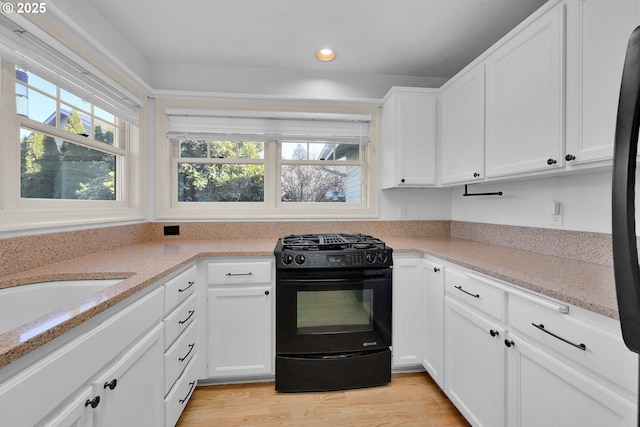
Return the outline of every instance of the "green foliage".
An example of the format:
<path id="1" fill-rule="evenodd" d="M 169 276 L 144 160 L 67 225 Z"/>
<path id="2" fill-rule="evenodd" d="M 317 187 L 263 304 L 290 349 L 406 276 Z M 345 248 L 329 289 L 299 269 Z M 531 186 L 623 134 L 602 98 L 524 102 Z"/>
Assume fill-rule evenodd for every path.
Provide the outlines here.
<path id="1" fill-rule="evenodd" d="M 33 132 L 21 140 L 21 196 L 25 198 L 70 199 L 115 200 L 115 156 L 67 141 L 58 142 L 52 137 L 37 132 Z M 71 133 L 88 135 L 78 111 L 73 110 L 64 128 Z M 96 141 L 113 144 L 113 128 L 103 129 L 98 124 L 93 132 Z"/>
<path id="2" fill-rule="evenodd" d="M 194 163 L 185 162 L 178 165 L 178 174 L 179 180 L 178 197 L 180 201 L 214 202 L 227 201 L 264 201 L 264 165 L 258 164 L 226 163 L 222 164 Z M 180 158 L 252 159 L 258 159 L 262 157 L 264 152 L 264 144 L 257 142 L 188 140 L 180 142 Z"/>

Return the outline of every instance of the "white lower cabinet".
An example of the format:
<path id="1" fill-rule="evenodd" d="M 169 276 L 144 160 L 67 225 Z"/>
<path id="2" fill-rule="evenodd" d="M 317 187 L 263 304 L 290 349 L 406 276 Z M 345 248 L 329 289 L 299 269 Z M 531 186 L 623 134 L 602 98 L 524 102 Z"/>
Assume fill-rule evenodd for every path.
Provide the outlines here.
<path id="1" fill-rule="evenodd" d="M 163 425 L 163 414 L 162 407 L 163 395 L 162 390 L 163 378 L 157 374 L 162 371 L 163 336 L 162 325 L 158 325 L 147 335 L 139 341 L 117 362 L 92 383 L 93 395 L 92 400 L 100 396 L 100 402 L 94 413 L 94 427 L 122 426 L 129 425 L 154 427 Z"/>
<path id="2" fill-rule="evenodd" d="M 424 276 L 422 258 L 416 255 L 394 256 L 393 274 L 392 329 L 392 367 L 397 368 L 420 366 L 423 361 L 422 353 L 423 349 L 423 329 L 422 320 L 423 304 L 422 297 Z"/>
<path id="3" fill-rule="evenodd" d="M 272 259 L 262 261 L 246 260 L 213 262 L 209 262 L 208 314 L 208 374 L 211 379 L 258 377 L 271 376 L 274 372 L 275 349 L 274 344 L 274 275 Z"/>
<path id="4" fill-rule="evenodd" d="M 504 329 L 498 324 L 483 317 L 479 313 L 446 295 L 445 300 L 445 361 L 444 390 L 449 398 L 471 424 L 475 426 L 499 427 L 504 425 L 504 404 L 505 400 L 504 385 L 506 372 L 505 367 L 505 347 L 503 343 Z"/>
<path id="5" fill-rule="evenodd" d="M 444 343 L 443 339 L 444 319 L 444 283 L 445 269 L 441 264 L 435 263 L 428 260 L 423 260 L 423 272 L 424 276 L 422 296 L 423 300 L 422 321 L 422 342 L 423 346 L 422 355 L 422 364 L 433 379 L 440 387 L 444 387 L 443 380 L 444 377 L 443 372 Z"/>
<path id="6" fill-rule="evenodd" d="M 581 371 L 560 361 L 549 353 L 515 336 L 510 335 L 509 340 L 515 343 L 507 350 L 509 367 L 507 392 L 508 400 L 508 427 L 566 426 L 585 427 L 630 427 L 638 425 L 635 404 L 610 391 Z"/>
<path id="7" fill-rule="evenodd" d="M 445 262 L 446 267 L 444 307 L 444 392 L 473 426 L 493 426 L 524 427 L 557 426 L 569 427 L 598 426 L 627 427 L 637 426 L 638 356 L 628 350 L 622 341 L 619 322 L 574 306 L 528 291 Z"/>
<path id="8" fill-rule="evenodd" d="M 157 375 L 162 369 L 163 334 L 160 322 L 163 310 L 164 290 L 161 286 L 108 316 L 95 318 L 87 322 L 95 325 L 76 336 L 65 337 L 68 342 L 42 356 L 0 383 L 0 424 L 10 426 L 38 426 L 75 427 L 132 425 L 156 427 L 162 424 L 162 378 Z"/>
<path id="9" fill-rule="evenodd" d="M 200 345 L 197 339 L 197 330 L 199 314 L 197 304 L 198 275 L 196 265 L 191 267 L 165 283 L 165 316 L 163 320 L 164 332 L 163 361 L 164 365 L 160 372 L 163 372 L 161 384 L 161 400 L 164 399 L 164 425 L 168 427 L 174 426 L 187 403 L 197 383 L 197 375 L 194 367 Z"/>

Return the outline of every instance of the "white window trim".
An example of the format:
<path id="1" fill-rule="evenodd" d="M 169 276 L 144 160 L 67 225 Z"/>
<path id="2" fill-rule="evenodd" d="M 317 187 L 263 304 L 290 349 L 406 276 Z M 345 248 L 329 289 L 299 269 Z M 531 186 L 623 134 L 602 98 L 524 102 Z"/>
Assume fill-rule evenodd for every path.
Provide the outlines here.
<path id="1" fill-rule="evenodd" d="M 40 125 L 28 119 L 18 117 L 15 112 L 15 64 L 5 60 L 1 62 L 0 99 L 0 165 L 2 169 L 0 173 L 0 232 L 9 231 L 133 221 L 146 220 L 145 191 L 145 147 L 143 143 L 145 132 L 131 124 L 121 131 L 126 132 L 123 136 L 128 145 L 128 155 L 123 158 L 117 166 L 123 168 L 119 184 L 120 198 L 114 201 L 63 200 L 25 199 L 20 198 L 20 155 L 19 132 L 20 126 L 24 123 L 26 127 L 40 129 Z M 45 127 L 44 133 L 65 135 L 67 131 Z M 141 129 L 144 129 L 144 113 L 141 112 Z M 91 142 L 85 141 L 85 145 L 94 147 Z M 68 139 L 77 138 L 73 134 Z"/>
<path id="2" fill-rule="evenodd" d="M 378 120 L 379 112 L 378 105 L 349 104 L 321 102 L 317 103 L 311 102 L 241 101 L 189 99 L 157 99 L 155 103 L 156 138 L 155 149 L 156 195 L 155 218 L 163 220 L 199 220 L 294 219 L 357 219 L 378 217 L 377 170 Z M 173 157 L 171 141 L 167 135 L 168 130 L 167 109 L 222 109 L 232 111 L 228 104 L 233 104 L 237 111 L 254 111 L 258 114 L 287 111 L 299 113 L 342 114 L 357 114 L 368 115 L 372 118 L 369 127 L 369 142 L 363 145 L 363 176 L 368 177 L 368 181 L 363 183 L 362 192 L 363 204 L 344 203 L 337 206 L 331 203 L 282 203 L 270 201 L 267 196 L 264 203 L 247 202 L 229 203 L 203 203 L 177 202 L 177 183 L 174 177 L 177 163 Z M 265 164 L 265 192 L 272 192 L 279 187 L 277 174 L 269 173 L 268 168 L 279 166 L 279 160 L 277 164 Z M 277 153 L 265 153 L 265 157 L 278 159 Z M 267 144 L 266 149 L 276 150 L 276 144 Z"/>

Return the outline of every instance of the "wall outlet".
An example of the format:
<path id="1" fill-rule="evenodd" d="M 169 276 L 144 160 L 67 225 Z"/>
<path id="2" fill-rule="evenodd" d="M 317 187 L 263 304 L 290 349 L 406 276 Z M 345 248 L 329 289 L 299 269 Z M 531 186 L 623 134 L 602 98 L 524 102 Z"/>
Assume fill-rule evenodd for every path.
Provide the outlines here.
<path id="1" fill-rule="evenodd" d="M 402 204 L 400 204 L 396 207 L 398 208 L 397 217 L 400 218 L 406 218 L 407 214 L 407 209 L 406 205 Z"/>
<path id="2" fill-rule="evenodd" d="M 164 234 L 165 236 L 174 235 L 179 235 L 180 233 L 179 226 L 177 225 L 173 225 L 171 226 L 164 226 Z"/>

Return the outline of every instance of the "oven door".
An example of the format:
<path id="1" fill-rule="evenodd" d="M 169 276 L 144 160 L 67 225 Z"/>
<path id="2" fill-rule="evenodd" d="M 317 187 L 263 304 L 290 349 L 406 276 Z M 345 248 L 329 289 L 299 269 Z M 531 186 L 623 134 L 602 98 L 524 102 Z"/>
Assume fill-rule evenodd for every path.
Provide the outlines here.
<path id="1" fill-rule="evenodd" d="M 391 325 L 392 287 L 390 267 L 377 269 L 339 270 L 333 269 L 278 271 L 276 294 L 276 353 L 281 354 L 326 354 L 381 349 L 388 349 L 391 345 Z"/>

